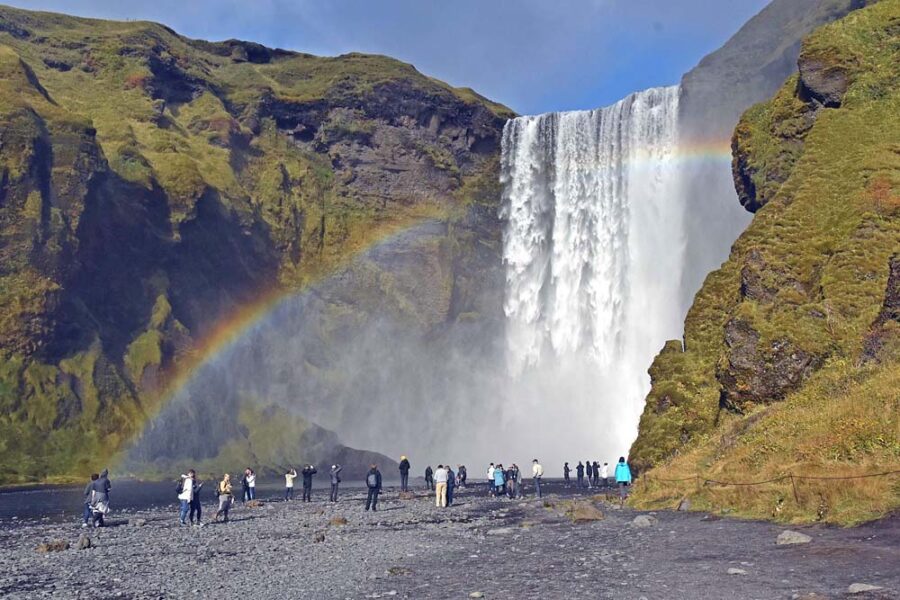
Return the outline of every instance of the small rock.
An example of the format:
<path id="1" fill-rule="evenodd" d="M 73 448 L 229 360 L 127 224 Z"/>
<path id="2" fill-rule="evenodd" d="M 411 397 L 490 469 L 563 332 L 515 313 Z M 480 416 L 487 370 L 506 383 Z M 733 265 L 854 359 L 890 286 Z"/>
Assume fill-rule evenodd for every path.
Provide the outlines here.
<path id="1" fill-rule="evenodd" d="M 88 549 L 92 547 L 92 542 L 90 537 L 85 534 L 80 534 L 77 544 L 77 548 L 80 550 Z"/>
<path id="2" fill-rule="evenodd" d="M 810 543 L 813 539 L 809 536 L 802 533 L 790 530 L 786 530 L 779 534 L 776 540 L 776 545 L 793 545 Z"/>
<path id="3" fill-rule="evenodd" d="M 732 575 L 746 575 L 747 571 L 743 569 L 737 568 L 731 568 L 727 569 L 727 574 Z"/>
<path id="4" fill-rule="evenodd" d="M 134 519 L 130 519 L 128 520 L 128 524 L 129 526 L 138 527 L 142 527 L 146 525 L 147 524 L 147 520 L 142 518 L 136 518 Z"/>
<path id="5" fill-rule="evenodd" d="M 257 500 L 253 499 L 255 500 L 250 500 L 245 503 L 244 504 L 245 507 L 250 508 L 258 508 L 262 506 L 264 504 L 259 500 Z"/>
<path id="6" fill-rule="evenodd" d="M 348 520 L 342 516 L 337 516 L 330 519 L 329 523 L 333 526 L 344 526 L 348 524 Z"/>
<path id="7" fill-rule="evenodd" d="M 677 509 L 679 511 L 690 511 L 692 505 L 689 498 L 683 498 L 680 502 Z"/>
<path id="8" fill-rule="evenodd" d="M 512 533 L 514 529 L 507 527 L 499 528 L 492 529 L 486 532 L 486 535 L 504 535 Z"/>
<path id="9" fill-rule="evenodd" d="M 469 594 L 469 598 L 477 599 L 484 598 L 484 593 L 479 591 L 476 591 Z"/>
<path id="10" fill-rule="evenodd" d="M 639 515 L 633 519 L 632 524 L 636 527 L 645 528 L 654 526 L 658 523 L 658 519 L 650 515 Z"/>
<path id="11" fill-rule="evenodd" d="M 852 583 L 848 588 L 848 594 L 859 594 L 871 591 L 875 591 L 883 589 L 882 587 L 863 583 Z"/>
<path id="12" fill-rule="evenodd" d="M 62 540 L 52 540 L 54 541 L 46 542 L 41 544 L 37 547 L 37 551 L 42 553 L 55 552 L 63 551 L 69 549 L 70 545 L 68 541 Z"/>
<path id="13" fill-rule="evenodd" d="M 325 534 L 323 533 L 317 533 L 314 537 L 313 543 L 320 543 L 325 541 Z"/>

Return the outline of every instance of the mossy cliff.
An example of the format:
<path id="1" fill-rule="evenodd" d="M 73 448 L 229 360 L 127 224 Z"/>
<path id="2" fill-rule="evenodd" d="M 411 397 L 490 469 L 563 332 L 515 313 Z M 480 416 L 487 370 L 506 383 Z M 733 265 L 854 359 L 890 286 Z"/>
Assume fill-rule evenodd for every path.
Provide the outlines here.
<path id="1" fill-rule="evenodd" d="M 496 219 L 482 207 L 497 202 L 497 192 L 481 182 L 493 180 L 502 124 L 510 111 L 467 90 L 453 88 L 419 73 L 411 66 L 385 57 L 354 54 L 325 59 L 234 40 L 217 43 L 189 40 L 156 23 L 97 21 L 0 7 L 0 482 L 79 476 L 104 462 L 139 432 L 167 381 L 190 358 L 198 342 L 235 309 L 277 289 L 299 289 L 344 266 L 376 240 L 426 219 L 447 223 L 447 263 L 454 267 L 447 294 L 455 303 L 433 321 L 469 312 L 479 295 L 475 273 L 493 266 L 472 262 L 474 237 L 499 238 Z"/>
<path id="2" fill-rule="evenodd" d="M 682 496 L 693 497 L 695 507 L 784 520 L 821 520 L 844 523 L 875 517 L 900 506 L 900 485 L 897 476 L 846 481 L 796 480 L 796 496 L 789 480 L 762 486 L 740 488 L 701 484 L 703 480 L 758 481 L 783 475 L 838 476 L 900 469 L 900 209 L 900 1 L 883 0 L 816 31 L 802 45 L 797 74 L 773 98 L 746 111 L 733 136 L 734 176 L 741 203 L 755 214 L 752 224 L 734 245 L 728 262 L 707 278 L 686 319 L 684 341 L 669 341 L 650 369 L 652 385 L 631 458 L 646 476 L 638 487 L 637 503 L 642 506 L 675 505 Z M 661 481 L 695 476 L 702 479 L 678 483 Z"/>

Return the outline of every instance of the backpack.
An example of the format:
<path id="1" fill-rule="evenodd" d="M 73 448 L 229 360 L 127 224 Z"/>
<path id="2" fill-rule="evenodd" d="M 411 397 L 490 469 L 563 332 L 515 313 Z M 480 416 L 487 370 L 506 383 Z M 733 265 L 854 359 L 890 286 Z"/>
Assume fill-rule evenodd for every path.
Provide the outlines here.
<path id="1" fill-rule="evenodd" d="M 373 488 L 377 487 L 377 474 L 374 472 L 370 472 L 367 476 L 366 482 L 369 488 Z"/>
<path id="2" fill-rule="evenodd" d="M 176 484 L 176 491 L 175 489 L 176 496 L 181 496 L 179 495 L 183 492 L 184 484 L 184 480 L 182 480 L 182 481 Z"/>

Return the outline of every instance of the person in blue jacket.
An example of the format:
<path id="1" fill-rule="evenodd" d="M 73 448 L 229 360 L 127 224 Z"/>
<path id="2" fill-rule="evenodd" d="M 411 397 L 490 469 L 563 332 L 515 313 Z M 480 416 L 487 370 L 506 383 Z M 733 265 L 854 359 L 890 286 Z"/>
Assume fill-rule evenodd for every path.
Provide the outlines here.
<path id="1" fill-rule="evenodd" d="M 620 506 L 624 506 L 624 503 L 627 496 L 627 487 L 632 483 L 632 476 L 630 468 L 624 457 L 620 457 L 615 469 L 615 479 L 619 488 Z"/>
<path id="2" fill-rule="evenodd" d="M 505 479 L 504 470 L 501 464 L 497 464 L 493 473 L 495 493 L 498 497 L 502 495 L 505 488 Z"/>

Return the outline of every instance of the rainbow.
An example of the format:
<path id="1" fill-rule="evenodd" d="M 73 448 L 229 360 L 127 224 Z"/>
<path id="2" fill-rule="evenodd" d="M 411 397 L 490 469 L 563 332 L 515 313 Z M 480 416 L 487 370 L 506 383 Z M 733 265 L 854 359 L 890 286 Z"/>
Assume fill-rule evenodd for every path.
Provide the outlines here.
<path id="1" fill-rule="evenodd" d="M 255 299 L 241 306 L 214 325 L 170 371 L 162 388 L 145 399 L 147 410 L 145 425 L 151 421 L 192 381 L 203 366 L 220 356 L 229 349 L 250 330 L 286 302 L 307 291 L 309 286 L 325 279 L 347 265 L 352 259 L 361 255 L 372 248 L 396 238 L 435 216 L 426 214 L 409 221 L 401 222 L 388 227 L 355 252 L 344 262 L 299 288 L 288 288 L 277 286 L 261 291 Z M 684 145 L 670 158 L 681 164 L 731 161 L 730 143 L 726 140 L 718 140 Z M 637 153 L 638 163 L 657 161 L 658 157 L 645 153 Z"/>

